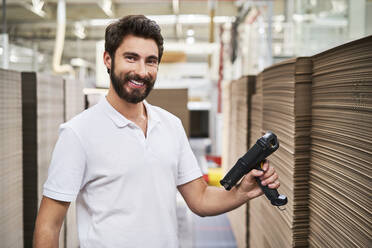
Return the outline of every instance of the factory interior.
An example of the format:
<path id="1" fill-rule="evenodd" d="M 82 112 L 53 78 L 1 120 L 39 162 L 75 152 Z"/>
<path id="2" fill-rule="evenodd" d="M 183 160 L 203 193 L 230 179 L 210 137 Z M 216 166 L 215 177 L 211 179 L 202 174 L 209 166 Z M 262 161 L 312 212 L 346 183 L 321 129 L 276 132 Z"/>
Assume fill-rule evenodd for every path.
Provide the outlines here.
<path id="1" fill-rule="evenodd" d="M 252 248 L 327 247 L 372 247 L 372 0 L 0 0 L 0 248 L 57 247 L 63 248 L 108 247 Z M 169 128 L 152 149 L 153 157 L 147 159 L 145 151 L 138 161 L 167 157 L 172 171 L 166 171 L 165 166 L 148 170 L 142 174 L 130 172 L 116 175 L 122 182 L 137 181 L 140 191 L 123 188 L 105 196 L 96 206 L 86 206 L 93 187 L 116 172 L 89 180 L 81 185 L 73 200 L 54 199 L 55 204 L 68 203 L 54 246 L 39 246 L 35 238 L 36 223 L 42 200 L 50 197 L 45 193 L 53 178 L 67 185 L 55 171 L 69 171 L 72 166 L 56 170 L 53 166 L 63 166 L 63 161 L 73 161 L 74 146 L 60 155 L 64 128 L 73 130 L 79 139 L 100 122 L 86 123 L 80 134 L 71 127 L 107 103 L 118 118 L 130 122 L 109 99 L 111 92 L 115 92 L 124 106 L 141 105 L 146 113 L 146 131 L 140 133 L 148 145 L 161 128 Z M 143 15 L 157 24 L 164 40 L 162 57 L 156 65 L 154 87 L 143 102 L 130 103 L 121 96 L 113 85 L 115 73 L 110 70 L 104 56 L 108 54 L 105 34 L 108 26 L 129 15 Z M 253 169 L 261 170 L 266 159 L 274 170 L 280 185 L 276 190 L 261 185 L 261 179 L 252 177 L 251 181 L 262 194 L 221 213 L 202 215 L 193 208 L 183 188 L 193 180 L 198 180 L 227 196 L 239 192 Z M 106 207 L 120 197 L 115 211 L 129 214 L 118 204 L 145 205 L 143 215 L 160 222 L 149 226 L 141 225 L 143 217 L 134 221 L 136 240 L 127 242 L 131 222 L 112 225 L 113 233 L 99 234 L 100 220 L 94 220 L 95 209 L 106 203 Z M 167 222 L 158 211 L 170 207 L 169 216 L 175 217 L 172 240 L 161 243 L 158 235 L 152 245 L 146 244 L 148 232 L 164 233 L 151 227 L 163 227 Z M 91 132 L 81 144 L 82 150 L 89 142 L 95 150 L 105 151 L 105 130 L 101 134 Z M 185 153 L 190 164 L 197 164 L 196 177 L 180 184 L 181 166 Z M 124 202 L 128 192 L 158 192 L 160 205 L 142 195 L 139 203 Z M 155 169 L 165 169 L 163 176 L 174 173 L 176 180 L 144 180 Z M 99 157 L 87 151 L 84 175 L 88 174 L 95 163 L 89 161 Z M 153 124 L 155 110 L 170 119 L 168 123 Z M 173 135 L 173 120 L 180 121 L 181 134 Z M 86 209 L 92 212 L 92 224 L 82 222 Z M 134 150 L 136 145 L 124 140 L 122 145 Z M 163 198 L 169 191 L 174 193 L 173 201 Z M 118 155 L 114 151 L 105 157 L 111 161 Z M 272 197 L 284 198 L 284 203 L 275 203 Z M 152 36 L 141 36 L 142 40 L 154 42 Z M 216 208 L 227 204 L 222 200 L 218 203 L 212 201 Z M 167 184 L 177 186 L 171 190 L 161 187 Z M 185 136 L 185 148 L 177 146 Z M 120 44 L 125 44 L 126 38 L 134 33 L 123 37 Z M 123 167 L 133 162 L 123 160 Z M 140 92 L 136 85 L 131 92 Z M 78 172 L 70 170 L 72 178 Z M 100 234 L 107 237 L 99 241 Z M 122 158 L 130 152 L 123 151 Z M 126 241 L 114 243 L 114 239 Z M 120 63 L 115 56 L 115 64 Z"/>

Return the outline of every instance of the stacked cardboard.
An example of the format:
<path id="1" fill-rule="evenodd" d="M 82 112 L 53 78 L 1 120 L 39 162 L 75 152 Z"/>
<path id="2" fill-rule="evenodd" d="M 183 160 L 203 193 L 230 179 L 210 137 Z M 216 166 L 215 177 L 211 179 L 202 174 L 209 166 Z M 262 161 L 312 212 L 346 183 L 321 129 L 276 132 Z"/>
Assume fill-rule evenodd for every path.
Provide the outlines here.
<path id="1" fill-rule="evenodd" d="M 146 99 L 150 104 L 160 107 L 175 115 L 181 119 L 182 123 L 187 135 L 189 136 L 189 130 L 190 122 L 189 111 L 187 107 L 188 99 L 188 89 L 182 88 L 177 88 L 173 89 L 153 89 L 150 94 Z"/>
<path id="2" fill-rule="evenodd" d="M 256 76 L 255 92 L 251 98 L 250 130 L 249 147 L 253 146 L 256 142 L 258 138 L 262 136 L 262 117 L 263 99 L 262 92 L 263 76 L 262 72 Z M 262 205 L 264 205 L 266 200 L 264 197 L 259 197 L 249 202 L 248 217 L 248 229 L 247 236 L 249 236 L 247 243 L 248 243 L 248 247 L 261 247 L 264 242 L 262 239 L 265 237 L 262 235 L 257 235 L 255 234 L 264 232 L 266 230 L 261 230 L 263 218 L 265 218 L 265 213 L 260 210 Z M 251 235 L 256 235 L 255 238 Z"/>
<path id="3" fill-rule="evenodd" d="M 230 138 L 232 130 L 230 127 L 231 117 L 231 81 L 226 81 L 223 83 L 222 92 L 222 102 L 223 124 L 223 137 L 222 158 L 222 168 L 226 173 L 231 166 L 230 163 L 230 150 L 231 140 Z"/>
<path id="4" fill-rule="evenodd" d="M 255 81 L 255 76 L 247 76 L 232 82 L 231 87 L 231 120 L 230 127 L 232 130 L 232 135 L 230 136 L 233 141 L 231 153 L 232 157 L 230 168 L 234 165 L 238 158 L 239 158 L 246 153 L 249 146 L 249 137 L 250 121 L 251 103 L 250 105 L 252 94 L 254 93 Z"/>
<path id="5" fill-rule="evenodd" d="M 249 130 L 249 136 L 248 138 L 250 147 L 254 145 L 255 144 L 257 139 L 262 136 L 262 111 L 263 103 L 262 92 L 263 74 L 259 73 L 256 78 L 255 88 L 254 93 L 251 97 L 250 105 L 251 105 L 250 125 Z"/>
<path id="6" fill-rule="evenodd" d="M 69 120 L 81 112 L 85 109 L 85 102 L 83 90 L 84 86 L 83 82 L 73 79 L 65 79 L 64 82 L 64 100 L 65 108 L 64 106 L 65 112 L 65 121 Z"/>
<path id="7" fill-rule="evenodd" d="M 229 164 L 227 165 L 227 169 L 233 168 L 237 160 L 247 152 L 249 146 L 247 137 L 249 137 L 249 128 L 250 104 L 251 96 L 254 90 L 255 76 L 247 76 L 231 82 L 231 88 L 230 123 L 229 127 L 230 131 L 230 145 Z M 240 247 L 246 247 L 247 241 L 247 205 L 243 205 L 237 209 L 228 213 L 228 216 L 239 248 Z"/>
<path id="8" fill-rule="evenodd" d="M 372 210 L 371 206 L 372 166 L 372 35 L 363 39 L 355 41 L 327 51 L 313 57 L 313 84 L 312 91 L 313 97 L 312 112 L 313 116 L 310 179 L 310 225 L 309 244 L 313 247 L 371 247 L 372 241 Z"/>
<path id="9" fill-rule="evenodd" d="M 242 78 L 239 80 L 235 80 L 231 82 L 231 92 L 230 119 L 229 128 L 231 129 L 230 134 L 230 143 L 229 154 L 230 160 L 228 166 L 228 170 L 232 167 L 240 156 L 245 153 L 247 145 L 245 139 L 243 138 L 247 137 L 247 132 L 246 128 L 241 127 L 247 124 L 247 115 L 248 113 L 244 111 L 242 113 L 242 108 L 247 109 L 247 99 L 244 98 L 246 89 L 246 78 Z M 243 142 L 240 141 L 244 140 Z"/>
<path id="10" fill-rule="evenodd" d="M 263 247 L 268 245 L 272 247 L 298 247 L 307 246 L 308 220 L 308 180 L 310 152 L 311 102 L 311 77 L 312 67 L 310 58 L 296 58 L 280 63 L 268 68 L 263 71 L 263 108 L 262 125 L 264 131 L 272 131 L 277 135 L 280 143 L 280 147 L 274 154 L 270 156 L 270 162 L 275 168 L 280 178 L 281 186 L 279 192 L 288 196 L 288 203 L 286 206 L 286 211 L 278 211 L 278 209 L 272 206 L 266 198 L 260 199 L 259 206 L 252 207 L 252 216 L 256 212 L 260 212 L 262 218 L 260 222 L 255 224 L 262 226 L 258 230 L 267 230 L 263 232 L 259 232 L 251 229 L 254 247 Z M 258 238 L 262 235 L 260 242 L 253 240 Z"/>
<path id="11" fill-rule="evenodd" d="M 89 93 L 91 94 L 86 94 L 85 97 L 85 107 L 86 109 L 91 107 L 98 103 L 103 97 L 105 97 L 106 94 L 98 93 Z"/>
<path id="12" fill-rule="evenodd" d="M 17 72 L 0 69 L 0 235 L 1 247 L 8 247 L 10 248 L 23 247 L 23 231 L 22 176 L 22 105 L 21 82 L 21 74 Z"/>
<path id="13" fill-rule="evenodd" d="M 24 243 L 25 247 L 32 247 L 32 238 L 36 216 L 42 197 L 43 185 L 46 180 L 50 161 L 53 150 L 58 137 L 58 130 L 59 126 L 64 120 L 64 98 L 63 79 L 59 77 L 30 72 L 22 73 L 22 97 L 23 119 L 23 183 L 24 223 Z M 60 243 L 60 247 L 64 247 L 64 233 L 62 228 Z"/>
<path id="14" fill-rule="evenodd" d="M 64 120 L 65 122 L 69 120 L 84 110 L 85 106 L 85 99 L 83 91 L 84 86 L 82 82 L 77 80 L 69 79 L 65 79 L 64 84 L 64 115 L 65 113 Z M 71 202 L 65 220 L 65 237 L 66 247 L 71 248 L 79 248 L 79 243 L 77 230 L 76 215 L 76 206 L 75 202 Z"/>

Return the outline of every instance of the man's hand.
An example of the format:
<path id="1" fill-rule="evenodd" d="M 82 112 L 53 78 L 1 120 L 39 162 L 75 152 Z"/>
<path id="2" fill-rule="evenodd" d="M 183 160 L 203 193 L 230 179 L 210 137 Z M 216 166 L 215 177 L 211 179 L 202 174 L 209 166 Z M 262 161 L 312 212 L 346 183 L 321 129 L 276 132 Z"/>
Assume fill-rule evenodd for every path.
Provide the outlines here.
<path id="1" fill-rule="evenodd" d="M 259 196 L 263 194 L 262 190 L 257 184 L 255 177 L 259 177 L 263 186 L 267 186 L 272 189 L 276 189 L 279 188 L 280 184 L 278 180 L 278 176 L 274 168 L 270 166 L 267 160 L 262 167 L 263 171 L 258 170 L 254 169 L 244 176 L 240 184 L 236 186 L 237 190 L 238 197 L 243 199 L 247 199 L 246 201 L 250 200 Z"/>
<path id="2" fill-rule="evenodd" d="M 183 185 L 178 186 L 178 189 L 182 195 L 190 209 L 195 213 L 201 216 L 209 216 L 221 214 L 232 210 L 240 206 L 250 200 L 263 194 L 262 190 L 257 184 L 255 177 L 259 177 L 264 185 L 268 185 L 268 187 L 274 189 L 279 187 L 278 176 L 273 167 L 270 166 L 268 162 L 265 162 L 263 166 L 263 171 L 257 170 L 253 170 L 247 174 L 237 186 L 228 191 L 224 189 L 207 185 L 203 178 L 199 178 Z"/>

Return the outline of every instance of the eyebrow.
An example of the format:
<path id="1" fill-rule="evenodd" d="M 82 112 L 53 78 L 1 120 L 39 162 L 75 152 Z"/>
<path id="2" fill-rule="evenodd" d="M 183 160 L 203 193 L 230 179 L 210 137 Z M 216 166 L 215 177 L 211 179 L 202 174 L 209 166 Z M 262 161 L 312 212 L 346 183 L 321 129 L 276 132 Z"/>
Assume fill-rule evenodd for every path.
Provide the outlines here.
<path id="1" fill-rule="evenodd" d="M 158 57 L 154 55 L 149 55 L 151 56 L 147 57 L 147 59 L 153 59 L 158 60 Z"/>
<path id="2" fill-rule="evenodd" d="M 134 52 L 126 52 L 122 54 L 125 56 L 129 56 L 140 57 L 139 54 L 138 54 Z M 146 59 L 154 59 L 158 60 L 158 57 L 154 55 L 149 55 L 151 56 L 146 57 Z"/>

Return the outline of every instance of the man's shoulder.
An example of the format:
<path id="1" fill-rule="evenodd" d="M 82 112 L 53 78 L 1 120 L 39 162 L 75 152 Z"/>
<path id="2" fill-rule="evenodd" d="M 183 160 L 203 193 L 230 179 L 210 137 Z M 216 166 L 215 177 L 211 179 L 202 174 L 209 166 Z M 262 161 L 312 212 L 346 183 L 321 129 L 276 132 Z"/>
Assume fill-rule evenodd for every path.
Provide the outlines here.
<path id="1" fill-rule="evenodd" d="M 64 127 L 69 127 L 73 129 L 74 131 L 78 131 L 86 129 L 91 127 L 98 123 L 102 118 L 102 114 L 99 110 L 99 108 L 98 104 L 95 105 L 87 109 L 76 115 L 72 118 L 63 124 Z"/>
<path id="2" fill-rule="evenodd" d="M 172 113 L 158 106 L 153 105 L 149 104 L 149 107 L 150 105 L 152 111 L 154 112 L 156 116 L 160 118 L 161 121 L 165 121 L 175 123 L 180 123 L 181 121 L 179 117 L 178 117 Z"/>

